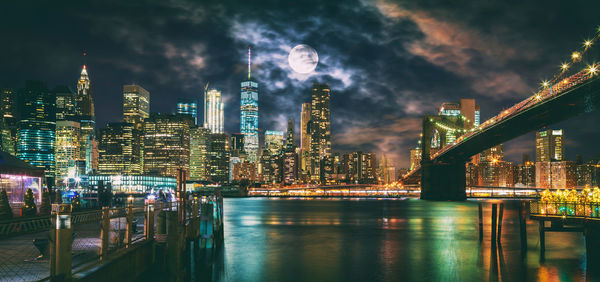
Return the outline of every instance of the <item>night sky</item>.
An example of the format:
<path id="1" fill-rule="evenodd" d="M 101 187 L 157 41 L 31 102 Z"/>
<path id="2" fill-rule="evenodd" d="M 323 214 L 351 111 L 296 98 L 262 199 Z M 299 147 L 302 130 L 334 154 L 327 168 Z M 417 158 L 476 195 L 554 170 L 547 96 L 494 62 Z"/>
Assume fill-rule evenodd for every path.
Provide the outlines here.
<path id="1" fill-rule="evenodd" d="M 259 83 L 260 130 L 285 130 L 286 119 L 294 117 L 298 136 L 301 103 L 310 101 L 310 87 L 313 81 L 326 82 L 332 87 L 331 108 L 333 150 L 339 152 L 357 150 L 384 153 L 402 167 L 408 167 L 410 148 L 417 144 L 422 115 L 435 113 L 441 102 L 474 97 L 481 106 L 482 121 L 532 94 L 539 86 L 541 80 L 551 78 L 561 63 L 587 38 L 593 36 L 599 23 L 600 2 L 592 1 L 385 1 L 196 1 L 168 0 L 140 2 L 139 1 L 3 1 L 0 5 L 0 86 L 21 88 L 28 79 L 43 80 L 50 88 L 65 83 L 74 89 L 84 60 L 81 55 L 85 49 L 95 103 L 98 127 L 103 127 L 108 122 L 119 121 L 122 109 L 122 85 L 135 82 L 150 91 L 152 112 L 174 112 L 177 98 L 203 99 L 203 86 L 207 82 L 224 92 L 226 129 L 228 133 L 239 132 L 240 81 L 246 78 L 246 46 L 253 46 L 253 75 Z M 600 112 L 596 111 L 553 126 L 565 129 L 566 157 L 573 160 L 578 153 L 590 158 L 598 153 Z M 309 44 L 318 51 L 320 61 L 314 74 L 307 76 L 294 73 L 287 63 L 287 54 L 296 44 Z M 522 152 L 534 152 L 534 134 L 529 134 L 505 144 L 506 159 L 520 161 Z"/>

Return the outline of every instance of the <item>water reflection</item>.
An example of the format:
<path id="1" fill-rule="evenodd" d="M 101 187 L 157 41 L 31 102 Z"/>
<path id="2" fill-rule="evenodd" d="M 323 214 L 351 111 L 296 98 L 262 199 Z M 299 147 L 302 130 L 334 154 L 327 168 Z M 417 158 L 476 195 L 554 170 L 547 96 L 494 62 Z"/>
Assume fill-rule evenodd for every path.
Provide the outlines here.
<path id="1" fill-rule="evenodd" d="M 528 222 L 528 251 L 524 257 L 521 252 L 518 228 L 518 202 L 505 202 L 502 244 L 490 244 L 491 213 L 486 204 L 484 211 L 484 241 L 479 241 L 477 223 L 477 203 L 432 202 L 413 200 L 305 200 L 242 198 L 225 200 L 225 245 L 222 256 L 212 270 L 211 280 L 216 281 L 465 281 L 501 281 L 594 280 L 585 270 L 585 252 L 582 233 L 551 233 L 546 236 L 546 262 L 539 263 L 539 241 L 536 222 Z"/>

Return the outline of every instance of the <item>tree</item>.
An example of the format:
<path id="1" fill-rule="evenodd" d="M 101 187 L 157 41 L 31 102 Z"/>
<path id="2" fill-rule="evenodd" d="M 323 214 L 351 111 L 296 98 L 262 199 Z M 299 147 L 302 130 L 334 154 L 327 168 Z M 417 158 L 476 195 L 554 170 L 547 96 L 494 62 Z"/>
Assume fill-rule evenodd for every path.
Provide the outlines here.
<path id="1" fill-rule="evenodd" d="M 81 203 L 79 194 L 76 192 L 74 196 L 71 201 L 72 211 L 73 212 L 75 212 L 80 211 L 81 207 Z"/>
<path id="2" fill-rule="evenodd" d="M 0 220 L 12 219 L 13 215 L 12 210 L 9 203 L 6 191 L 3 189 L 0 193 Z"/>
<path id="3" fill-rule="evenodd" d="M 37 208 L 36 206 L 34 197 L 33 192 L 31 189 L 27 189 L 26 193 L 24 197 L 24 205 L 22 209 L 22 215 L 25 216 L 35 216 L 37 213 Z"/>
<path id="4" fill-rule="evenodd" d="M 62 204 L 62 194 L 60 190 L 56 189 L 54 189 L 55 191 L 55 198 L 54 203 L 57 204 Z"/>
<path id="5" fill-rule="evenodd" d="M 40 207 L 39 214 L 42 215 L 49 215 L 51 211 L 50 198 L 50 194 L 46 189 L 42 194 L 42 201 Z"/>

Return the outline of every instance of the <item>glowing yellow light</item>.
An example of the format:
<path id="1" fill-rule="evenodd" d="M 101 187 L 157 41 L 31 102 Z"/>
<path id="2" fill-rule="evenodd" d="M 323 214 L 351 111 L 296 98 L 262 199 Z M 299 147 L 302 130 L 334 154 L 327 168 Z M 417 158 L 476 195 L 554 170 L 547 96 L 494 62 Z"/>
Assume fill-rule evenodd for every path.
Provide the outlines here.
<path id="1" fill-rule="evenodd" d="M 581 56 L 579 52 L 575 51 L 577 52 L 573 52 L 572 54 L 572 58 L 574 61 L 578 60 Z"/>
<path id="2" fill-rule="evenodd" d="M 545 88 L 549 86 L 551 84 L 547 81 L 543 81 L 542 84 L 543 87 Z"/>
<path id="3" fill-rule="evenodd" d="M 540 95 L 536 95 L 535 98 L 539 100 L 541 97 Z"/>
<path id="4" fill-rule="evenodd" d="M 587 40 L 584 42 L 584 46 L 588 47 L 592 45 L 592 42 L 590 40 Z"/>
<path id="5" fill-rule="evenodd" d="M 590 74 L 595 74 L 598 70 L 596 66 L 589 66 L 588 70 Z"/>
<path id="6" fill-rule="evenodd" d="M 568 64 L 564 63 L 561 65 L 561 67 L 564 71 L 565 70 L 569 67 Z"/>

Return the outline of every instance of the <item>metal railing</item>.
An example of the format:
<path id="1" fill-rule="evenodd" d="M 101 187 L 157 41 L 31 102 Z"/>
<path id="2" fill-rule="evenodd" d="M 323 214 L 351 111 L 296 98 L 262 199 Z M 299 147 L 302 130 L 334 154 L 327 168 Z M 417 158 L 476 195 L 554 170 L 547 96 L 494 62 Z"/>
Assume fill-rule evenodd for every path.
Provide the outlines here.
<path id="1" fill-rule="evenodd" d="M 210 240 L 221 230 L 222 220 L 222 197 L 213 196 L 175 202 L 151 202 L 141 206 L 129 205 L 125 207 L 113 208 L 106 207 L 101 210 L 74 213 L 70 213 L 70 205 L 53 205 L 53 215 L 33 218 L 23 218 L 0 222 L 0 281 L 32 281 L 45 280 L 54 276 L 65 275 L 69 277 L 72 269 L 87 264 L 109 259 L 112 255 L 137 244 L 148 241 L 164 241 L 167 235 L 164 218 L 159 218 L 167 212 L 177 212 L 177 221 L 183 228 L 187 236 L 203 236 Z M 201 232 L 201 226 L 210 232 L 210 236 Z"/>

